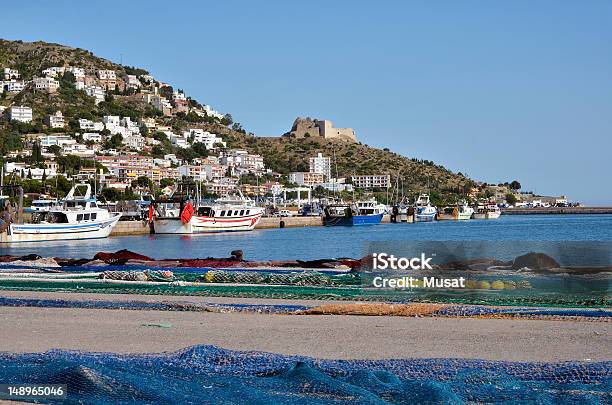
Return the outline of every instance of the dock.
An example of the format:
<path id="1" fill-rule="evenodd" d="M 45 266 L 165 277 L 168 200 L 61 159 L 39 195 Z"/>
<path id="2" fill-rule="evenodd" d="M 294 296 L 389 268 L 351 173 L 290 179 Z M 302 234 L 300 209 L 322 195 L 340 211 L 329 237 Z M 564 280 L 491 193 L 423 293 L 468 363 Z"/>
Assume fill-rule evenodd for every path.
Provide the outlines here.
<path id="1" fill-rule="evenodd" d="M 540 215 L 563 214 L 612 214 L 612 207 L 539 207 L 535 208 L 502 208 L 501 210 L 503 215 Z"/>
<path id="2" fill-rule="evenodd" d="M 255 229 L 293 228 L 298 227 L 302 227 L 323 226 L 322 217 L 316 216 L 308 216 L 304 217 L 300 216 L 295 216 L 293 217 L 265 217 L 260 220 Z M 111 236 L 141 235 L 148 234 L 150 232 L 148 224 L 143 221 L 119 221 L 111 233 Z M 382 221 L 383 223 L 391 221 L 389 215 L 384 215 Z"/>

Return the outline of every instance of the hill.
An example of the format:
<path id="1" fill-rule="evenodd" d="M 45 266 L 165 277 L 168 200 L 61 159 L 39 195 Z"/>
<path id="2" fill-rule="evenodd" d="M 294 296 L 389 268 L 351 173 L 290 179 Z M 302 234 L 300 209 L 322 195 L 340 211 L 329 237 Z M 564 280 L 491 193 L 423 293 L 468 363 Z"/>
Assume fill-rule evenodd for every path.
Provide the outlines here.
<path id="1" fill-rule="evenodd" d="M 7 107 L 11 105 L 25 105 L 33 107 L 33 120 L 31 124 L 16 124 L 4 119 L 0 125 L 0 150 L 5 153 L 15 148 L 16 139 L 29 133 L 74 132 L 79 131 L 78 118 L 98 120 L 105 115 L 117 115 L 129 117 L 134 120 L 150 117 L 175 131 L 181 131 L 191 128 L 200 128 L 222 136 L 228 148 L 239 148 L 263 156 L 266 167 L 285 175 L 293 171 L 308 171 L 308 158 L 320 151 L 327 156 L 334 156 L 339 177 L 347 177 L 358 174 L 391 174 L 394 184 L 397 178 L 402 179 L 404 189 L 412 194 L 425 190 L 442 195 L 451 195 L 465 192 L 475 185 L 474 181 L 459 173 L 454 173 L 440 165 L 428 160 L 411 159 L 386 149 L 377 149 L 364 144 L 320 137 L 306 137 L 298 138 L 289 134 L 277 137 L 259 137 L 245 131 L 239 123 L 234 123 L 230 113 L 223 118 L 195 114 L 191 111 L 204 104 L 187 96 L 188 111 L 165 115 L 144 101 L 140 91 L 120 87 L 120 78 L 117 87 L 108 91 L 105 100 L 96 105 L 94 99 L 75 87 L 73 78 L 68 74 L 58 77 L 61 86 L 56 93 L 36 92 L 30 85 L 17 94 L 1 93 L 0 105 Z M 119 78 L 127 74 L 144 75 L 148 73 L 145 69 L 123 66 L 96 56 L 91 51 L 43 42 L 0 41 L 0 67 L 18 69 L 22 79 L 28 80 L 41 75 L 41 70 L 54 66 L 69 66 L 81 67 L 90 75 L 101 69 L 114 70 Z M 179 157 L 190 159 L 207 153 L 193 148 L 181 151 L 162 141 L 161 146 L 149 152 L 158 156 L 168 152 L 178 152 Z M 43 117 L 58 110 L 62 112 L 68 124 L 66 130 L 50 129 L 43 125 Z M 174 90 L 171 85 L 162 85 L 161 90 L 169 95 Z M 156 135 L 144 129 L 144 136 Z"/>

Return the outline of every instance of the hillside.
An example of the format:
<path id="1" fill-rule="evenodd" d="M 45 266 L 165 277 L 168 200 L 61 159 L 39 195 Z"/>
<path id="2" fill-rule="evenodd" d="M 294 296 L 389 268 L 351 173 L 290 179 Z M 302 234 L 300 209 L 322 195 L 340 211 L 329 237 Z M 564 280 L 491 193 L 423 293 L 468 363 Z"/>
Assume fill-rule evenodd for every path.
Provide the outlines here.
<path id="1" fill-rule="evenodd" d="M 298 139 L 290 136 L 268 137 L 258 137 L 246 132 L 239 123 L 232 123 L 231 116 L 227 115 L 224 119 L 197 116 L 191 113 L 182 113 L 164 116 L 147 104 L 137 92 L 115 91 L 102 102 L 95 106 L 93 98 L 86 95 L 84 91 L 75 89 L 69 78 L 59 76 L 60 88 L 56 93 L 36 92 L 29 87 L 17 94 L 1 94 L 0 106 L 27 105 L 33 107 L 33 122 L 28 125 L 16 125 L 5 119 L 0 125 L 0 146 L 3 152 L 11 150 L 16 134 L 59 132 L 42 126 L 43 116 L 61 110 L 68 125 L 64 132 L 70 134 L 79 130 L 77 120 L 81 118 L 98 119 L 105 115 L 129 116 L 134 120 L 145 117 L 153 117 L 159 122 L 177 131 L 193 128 L 201 128 L 222 136 L 229 148 L 241 148 L 253 153 L 263 155 L 265 166 L 276 172 L 286 174 L 292 171 L 308 171 L 308 158 L 320 151 L 327 156 L 335 156 L 337 171 L 340 177 L 347 177 L 354 174 L 391 174 L 394 182 L 397 177 L 403 179 L 404 187 L 412 193 L 428 189 L 440 193 L 463 193 L 474 185 L 473 181 L 458 173 L 454 173 L 430 161 L 417 161 L 389 151 L 373 148 L 366 145 L 316 137 Z M 86 50 L 41 42 L 30 43 L 0 40 L 0 67 L 8 67 L 19 70 L 24 81 L 40 75 L 41 70 L 53 66 L 69 65 L 83 68 L 90 74 L 100 69 L 112 69 L 120 77 L 126 74 L 147 74 L 146 70 L 123 66 L 96 56 Z M 187 159 L 196 157 L 199 152 L 189 151 L 180 151 Z M 188 98 L 189 108 L 203 105 L 193 98 Z M 168 150 L 155 149 L 152 153 L 172 152 L 170 146 L 164 145 Z M 171 95 L 172 88 L 169 84 L 168 89 Z"/>

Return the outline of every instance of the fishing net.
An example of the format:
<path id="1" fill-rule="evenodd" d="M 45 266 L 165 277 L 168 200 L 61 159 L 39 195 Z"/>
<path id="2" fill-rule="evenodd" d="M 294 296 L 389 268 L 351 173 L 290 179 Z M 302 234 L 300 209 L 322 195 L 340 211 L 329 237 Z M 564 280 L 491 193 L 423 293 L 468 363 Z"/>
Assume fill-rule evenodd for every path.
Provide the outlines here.
<path id="1" fill-rule="evenodd" d="M 562 403 L 599 404 L 612 402 L 612 362 L 524 363 L 453 359 L 359 360 L 319 360 L 298 356 L 287 356 L 257 352 L 237 352 L 210 346 L 196 346 L 173 353 L 128 355 L 104 353 L 86 353 L 55 350 L 40 354 L 0 354 L 0 380 L 6 383 L 67 384 L 66 404 L 149 403 L 167 403 L 180 404 L 197 403 L 214 404 L 233 403 L 328 404 L 335 403 L 394 404 L 530 403 L 551 404 Z"/>

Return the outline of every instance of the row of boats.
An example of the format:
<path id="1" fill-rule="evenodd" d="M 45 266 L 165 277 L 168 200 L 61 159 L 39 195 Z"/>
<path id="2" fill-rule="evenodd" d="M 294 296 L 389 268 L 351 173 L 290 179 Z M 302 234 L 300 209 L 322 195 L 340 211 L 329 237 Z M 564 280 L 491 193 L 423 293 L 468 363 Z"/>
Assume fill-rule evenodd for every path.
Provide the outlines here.
<path id="1" fill-rule="evenodd" d="M 31 221 L 24 224 L 22 211 L 15 207 L 7 200 L 3 201 L 4 210 L 0 219 L 0 243 L 7 243 L 100 238 L 108 237 L 122 216 L 120 212 L 113 212 L 98 204 L 89 184 L 80 184 L 74 186 L 64 199 L 48 204 L 34 204 L 31 208 Z M 186 196 L 166 196 L 158 200 L 151 201 L 148 205 L 148 222 L 152 233 L 165 234 L 192 234 L 235 231 L 248 231 L 254 229 L 264 214 L 264 208 L 257 206 L 253 200 L 245 198 L 241 193 L 209 202 Z M 445 208 L 440 212 L 430 202 L 428 194 L 421 194 L 412 206 L 401 204 L 391 208 L 374 200 L 358 201 L 353 204 L 338 202 L 325 205 L 321 213 L 324 226 L 354 226 L 379 224 L 386 213 L 390 214 L 392 222 L 426 222 L 443 219 L 467 220 L 472 218 L 481 219 L 491 219 L 499 217 L 500 212 L 496 205 L 478 206 L 476 210 L 465 203 L 452 207 Z"/>
<path id="2" fill-rule="evenodd" d="M 323 223 L 327 226 L 350 226 L 376 224 L 381 222 L 384 214 L 390 214 L 391 222 L 430 222 L 439 220 L 497 219 L 501 214 L 501 210 L 497 205 L 490 203 L 481 203 L 474 208 L 465 201 L 455 206 L 439 209 L 431 204 L 429 194 L 421 194 L 413 205 L 402 203 L 390 208 L 383 204 L 379 204 L 374 199 L 367 201 L 359 201 L 354 204 L 336 204 L 326 206 L 324 210 Z"/>

